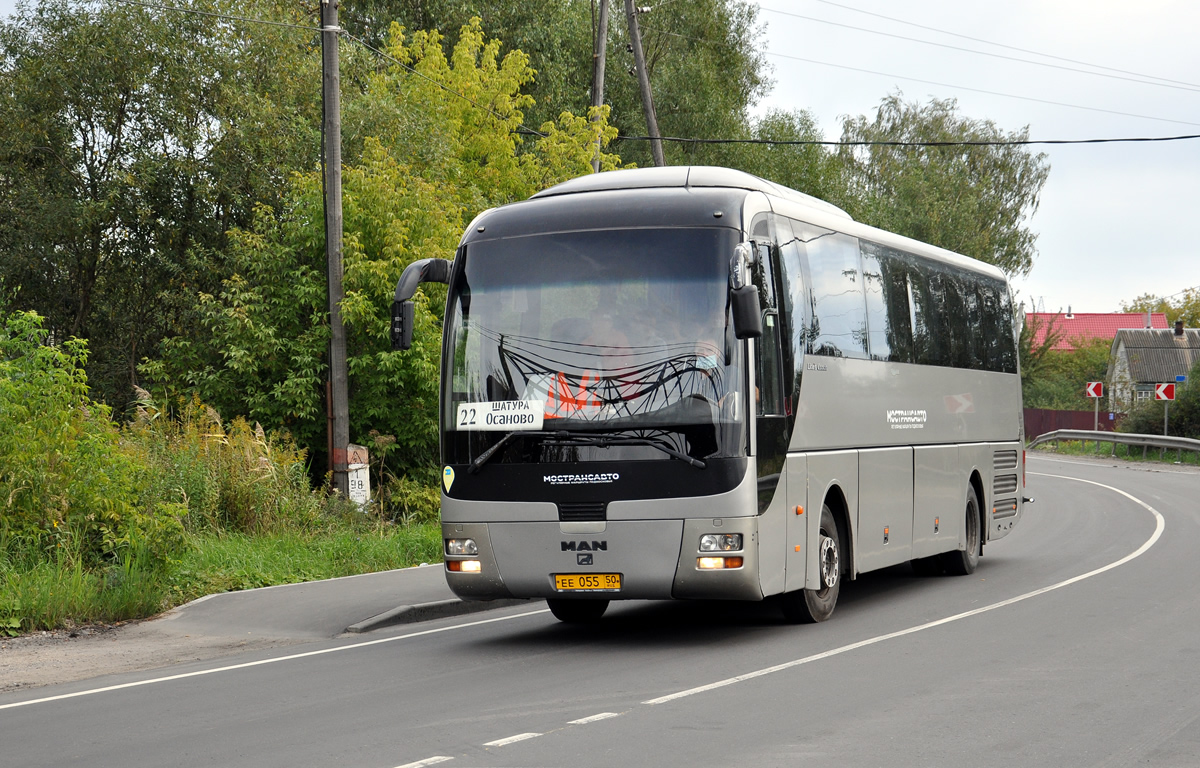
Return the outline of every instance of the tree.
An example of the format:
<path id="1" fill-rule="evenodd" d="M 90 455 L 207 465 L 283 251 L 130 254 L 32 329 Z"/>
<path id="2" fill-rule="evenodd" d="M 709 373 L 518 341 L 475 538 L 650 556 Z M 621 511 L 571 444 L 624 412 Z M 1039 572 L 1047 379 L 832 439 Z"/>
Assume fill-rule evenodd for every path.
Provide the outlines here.
<path id="1" fill-rule="evenodd" d="M 413 349 L 400 354 L 389 349 L 390 309 L 394 286 L 405 266 L 420 258 L 452 256 L 467 220 L 483 207 L 526 197 L 537 189 L 589 171 L 596 139 L 606 145 L 614 136 L 602 108 L 594 121 L 567 113 L 539 127 L 546 136 L 523 154 L 512 131 L 523 121 L 521 107 L 529 102 L 520 88 L 533 77 L 526 57 L 517 50 L 499 58 L 499 42 L 485 39 L 478 18 L 463 28 L 449 57 L 437 32 L 417 32 L 409 41 L 395 24 L 384 48 L 397 62 L 367 79 L 360 128 L 380 134 L 363 138 L 361 156 L 343 171 L 345 297 L 341 310 L 348 329 L 351 439 L 365 440 L 372 429 L 395 436 L 397 464 L 435 480 L 440 334 L 445 290 L 427 286 L 418 293 Z M 229 263 L 232 270 L 219 291 L 198 297 L 204 334 L 167 340 L 161 360 L 146 363 L 141 370 L 174 394 L 194 391 L 224 414 L 285 428 L 314 454 L 324 455 L 323 358 L 328 340 L 321 176 L 315 171 L 293 176 L 279 211 L 262 205 L 252 227 L 232 230 Z M 411 154 L 407 116 L 416 113 L 425 118 L 422 149 Z M 604 153 L 603 168 L 615 168 L 617 157 Z"/>
<path id="2" fill-rule="evenodd" d="M 756 6 L 742 0 L 675 0 L 640 17 L 643 40 L 662 135 L 685 137 L 729 137 L 749 129 L 748 109 L 768 88 Z M 582 116 L 590 104 L 594 4 L 575 0 L 530 0 L 518 4 L 507 0 L 369 0 L 346 10 L 342 18 L 348 30 L 380 45 L 392 20 L 409 29 L 436 29 L 446 33 L 449 46 L 457 45 L 458 33 L 474 16 L 483 18 L 488 34 L 525 53 L 538 78 L 526 90 L 532 101 L 522 109 L 532 128 L 567 111 Z M 601 0 L 614 3 L 607 51 L 608 61 L 604 102 L 612 107 L 610 121 L 624 137 L 647 135 L 637 81 L 627 73 L 634 66 L 619 0 Z M 665 148 L 669 164 L 720 162 L 723 154 L 711 147 L 669 144 Z M 620 156 L 639 165 L 651 164 L 647 142 L 623 140 L 613 145 Z"/>
<path id="3" fill-rule="evenodd" d="M 218 288 L 227 229 L 251 223 L 255 203 L 276 203 L 288 173 L 315 165 L 320 104 L 313 86 L 320 66 L 304 37 L 277 27 L 255 27 L 253 35 L 210 16 L 152 11 L 111 2 L 81 5 L 60 0 L 43 0 L 34 8 L 24 6 L 0 28 L 0 205 L 0 278 L 20 289 L 18 305 L 44 314 L 51 338 L 87 337 L 91 354 L 87 365 L 96 396 L 121 409 L 131 401 L 138 360 L 153 354 L 162 335 L 193 330 L 192 300 L 197 291 Z M 294 20 L 283 11 L 263 5 L 256 15 Z M 211 10 L 232 10 L 218 2 Z"/>
<path id="4" fill-rule="evenodd" d="M 844 169 L 837 156 L 818 144 L 752 143 L 714 145 L 705 152 L 709 162 L 739 169 L 838 205 L 847 205 L 847 190 Z M 814 117 L 806 111 L 785 112 L 776 110 L 768 113 L 734 136 L 760 142 L 821 141 L 823 137 Z"/>
<path id="5" fill-rule="evenodd" d="M 852 215 L 862 221 L 996 265 L 1010 275 L 1027 275 L 1034 261 L 1036 236 L 1027 225 L 1037 208 L 1040 192 L 1049 172 L 1046 156 L 1006 142 L 1028 139 L 1028 129 L 1006 134 L 988 120 L 974 120 L 958 115 L 956 100 L 931 100 L 928 104 L 906 103 L 898 92 L 883 99 L 872 122 L 864 116 L 847 117 L 843 124 L 842 142 L 1002 142 L 985 146 L 915 146 L 875 144 L 843 147 L 839 154 L 846 167 Z"/>
<path id="6" fill-rule="evenodd" d="M 1166 314 L 1169 323 L 1173 325 L 1177 321 L 1182 320 L 1187 328 L 1200 328 L 1200 287 L 1192 287 L 1165 298 L 1150 294 L 1144 294 L 1129 302 L 1121 302 L 1121 310 L 1125 312 L 1161 312 Z"/>

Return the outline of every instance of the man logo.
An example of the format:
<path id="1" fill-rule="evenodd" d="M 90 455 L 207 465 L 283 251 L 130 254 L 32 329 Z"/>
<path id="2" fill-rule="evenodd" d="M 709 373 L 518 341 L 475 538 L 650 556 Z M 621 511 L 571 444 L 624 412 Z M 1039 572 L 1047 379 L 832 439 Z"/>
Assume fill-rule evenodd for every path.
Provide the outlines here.
<path id="1" fill-rule="evenodd" d="M 607 551 L 607 541 L 596 541 L 594 540 L 590 542 L 586 541 L 561 541 L 561 551 L 575 551 L 580 552 L 603 551 Z"/>
<path id="2" fill-rule="evenodd" d="M 593 565 L 593 554 L 589 552 L 590 553 L 577 553 L 577 565 Z"/>

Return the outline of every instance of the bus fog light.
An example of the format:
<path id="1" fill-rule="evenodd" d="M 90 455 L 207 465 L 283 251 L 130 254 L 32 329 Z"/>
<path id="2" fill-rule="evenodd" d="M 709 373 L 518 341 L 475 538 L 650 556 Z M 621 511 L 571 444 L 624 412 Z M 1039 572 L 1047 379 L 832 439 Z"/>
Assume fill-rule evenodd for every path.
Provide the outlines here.
<path id="1" fill-rule="evenodd" d="M 739 556 L 737 557 L 703 557 L 697 558 L 697 568 L 705 570 L 726 569 L 735 569 L 743 567 L 744 558 Z"/>
<path id="2" fill-rule="evenodd" d="M 470 538 L 464 539 L 445 539 L 445 548 L 446 554 L 458 556 L 478 554 L 478 548 L 475 541 Z"/>
<path id="3" fill-rule="evenodd" d="M 742 534 L 705 534 L 700 537 L 699 546 L 699 551 L 704 552 L 731 551 L 739 551 L 742 549 L 743 539 Z"/>
<path id="4" fill-rule="evenodd" d="M 447 561 L 446 566 L 447 570 L 456 572 L 473 573 L 479 573 L 482 569 L 480 560 L 462 560 L 460 561 Z"/>

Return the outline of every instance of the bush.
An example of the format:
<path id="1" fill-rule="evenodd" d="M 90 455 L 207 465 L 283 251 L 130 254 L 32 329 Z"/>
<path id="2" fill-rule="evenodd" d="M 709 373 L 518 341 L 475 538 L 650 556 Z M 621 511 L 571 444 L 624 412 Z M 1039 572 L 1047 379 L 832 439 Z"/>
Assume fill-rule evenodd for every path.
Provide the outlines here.
<path id="1" fill-rule="evenodd" d="M 142 504 L 141 491 L 143 473 L 135 458 L 122 449 L 119 429 L 112 423 L 107 406 L 90 401 L 83 367 L 87 357 L 86 343 L 75 338 L 58 345 L 50 344 L 40 316 L 20 311 L 7 317 L 0 332 L 0 411 L 6 415 L 0 421 L 0 527 L 7 547 L 19 541 L 19 547 L 86 568 L 130 560 L 162 561 L 183 545 L 180 505 L 165 503 Z"/>
<path id="2" fill-rule="evenodd" d="M 1170 403 L 1166 409 L 1169 422 L 1168 431 L 1170 435 L 1196 439 L 1200 439 L 1200 383 L 1197 379 L 1200 375 L 1200 362 L 1191 368 L 1186 385 L 1176 387 L 1176 400 Z M 1162 434 L 1166 401 L 1144 400 L 1135 406 L 1120 423 L 1119 428 L 1121 432 L 1144 434 Z"/>

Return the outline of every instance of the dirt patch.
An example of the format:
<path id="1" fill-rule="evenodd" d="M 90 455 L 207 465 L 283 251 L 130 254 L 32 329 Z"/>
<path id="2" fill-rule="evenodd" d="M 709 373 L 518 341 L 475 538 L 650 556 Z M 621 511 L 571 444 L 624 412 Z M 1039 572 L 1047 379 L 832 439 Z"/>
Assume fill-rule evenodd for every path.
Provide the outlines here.
<path id="1" fill-rule="evenodd" d="M 147 670 L 185 662 L 206 660 L 252 650 L 292 644 L 282 639 L 216 637 L 166 632 L 151 620 L 108 625 L 92 625 L 69 630 L 46 631 L 20 637 L 0 639 L 0 693 L 81 680 L 112 674 Z"/>

